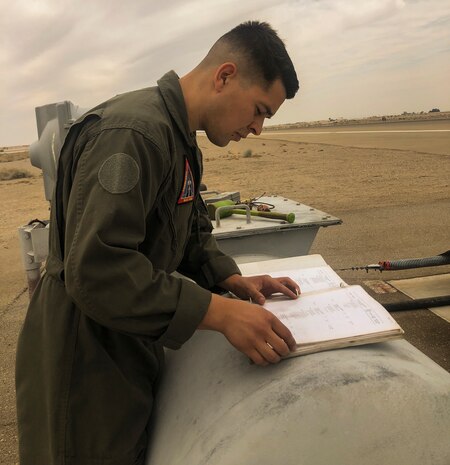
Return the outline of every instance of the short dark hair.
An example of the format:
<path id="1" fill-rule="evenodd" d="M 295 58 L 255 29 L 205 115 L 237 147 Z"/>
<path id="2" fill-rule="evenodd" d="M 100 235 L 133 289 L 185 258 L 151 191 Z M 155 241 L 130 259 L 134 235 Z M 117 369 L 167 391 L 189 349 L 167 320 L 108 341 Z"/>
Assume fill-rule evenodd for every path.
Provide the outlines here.
<path id="1" fill-rule="evenodd" d="M 286 50 L 284 42 L 280 38 L 275 30 L 267 22 L 252 21 L 248 21 L 240 24 L 222 36 L 215 44 L 225 44 L 236 54 L 242 56 L 246 63 L 245 67 L 254 79 L 262 78 L 269 86 L 277 79 L 281 79 L 286 92 L 286 98 L 290 99 L 294 97 L 299 88 L 299 82 L 292 62 Z"/>

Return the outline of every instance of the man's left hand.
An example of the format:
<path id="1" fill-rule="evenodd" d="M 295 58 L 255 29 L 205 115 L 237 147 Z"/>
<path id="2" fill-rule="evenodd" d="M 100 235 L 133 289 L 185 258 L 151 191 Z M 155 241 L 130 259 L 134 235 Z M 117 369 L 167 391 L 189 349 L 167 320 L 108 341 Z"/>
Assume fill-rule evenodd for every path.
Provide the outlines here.
<path id="1" fill-rule="evenodd" d="M 276 293 L 280 293 L 290 298 L 295 299 L 300 295 L 300 287 L 292 279 L 287 277 L 273 278 L 268 275 L 264 275 L 245 277 L 235 274 L 222 281 L 219 285 L 232 293 L 241 299 L 251 299 L 255 304 L 264 305 L 266 298 Z"/>

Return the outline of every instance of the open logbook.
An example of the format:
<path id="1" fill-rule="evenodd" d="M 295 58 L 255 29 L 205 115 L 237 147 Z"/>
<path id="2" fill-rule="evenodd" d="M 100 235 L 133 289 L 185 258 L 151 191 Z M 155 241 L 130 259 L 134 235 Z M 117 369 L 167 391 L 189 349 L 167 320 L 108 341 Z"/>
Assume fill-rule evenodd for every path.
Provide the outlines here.
<path id="1" fill-rule="evenodd" d="M 274 277 L 288 276 L 299 284 L 302 293 L 298 299 L 292 300 L 282 296 L 276 296 L 266 300 L 264 307 L 278 317 L 291 331 L 297 343 L 297 350 L 289 355 L 294 356 L 350 346 L 379 342 L 390 339 L 402 337 L 404 332 L 383 306 L 371 297 L 361 286 L 355 285 L 348 286 L 341 279 L 328 265 L 301 268 L 277 271 L 267 273 Z"/>

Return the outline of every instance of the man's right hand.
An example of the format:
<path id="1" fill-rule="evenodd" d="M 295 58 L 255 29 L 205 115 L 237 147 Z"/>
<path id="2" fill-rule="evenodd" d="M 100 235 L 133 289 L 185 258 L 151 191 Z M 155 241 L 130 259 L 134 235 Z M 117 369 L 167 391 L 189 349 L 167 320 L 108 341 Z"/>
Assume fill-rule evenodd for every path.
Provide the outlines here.
<path id="1" fill-rule="evenodd" d="M 231 344 L 250 358 L 255 364 L 262 365 L 279 362 L 282 356 L 288 355 L 297 346 L 289 329 L 274 315 L 259 305 L 240 300 L 226 298 L 212 293 L 212 298 L 207 312 L 198 329 L 214 330 L 223 333 Z"/>

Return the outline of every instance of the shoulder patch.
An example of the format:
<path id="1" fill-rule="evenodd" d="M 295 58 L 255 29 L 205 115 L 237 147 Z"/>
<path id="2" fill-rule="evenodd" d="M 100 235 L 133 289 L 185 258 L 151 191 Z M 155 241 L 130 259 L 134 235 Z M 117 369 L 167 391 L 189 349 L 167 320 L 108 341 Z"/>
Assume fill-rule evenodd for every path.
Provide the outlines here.
<path id="1" fill-rule="evenodd" d="M 195 195 L 195 191 L 194 178 L 187 158 L 185 158 L 185 171 L 184 175 L 183 186 L 177 202 L 178 204 L 182 204 L 193 201 Z"/>
<path id="2" fill-rule="evenodd" d="M 102 187 L 107 191 L 113 194 L 120 194 L 129 192 L 136 186 L 139 180 L 140 174 L 139 164 L 129 155 L 125 153 L 117 153 L 112 155 L 103 163 L 98 172 L 98 179 Z"/>

